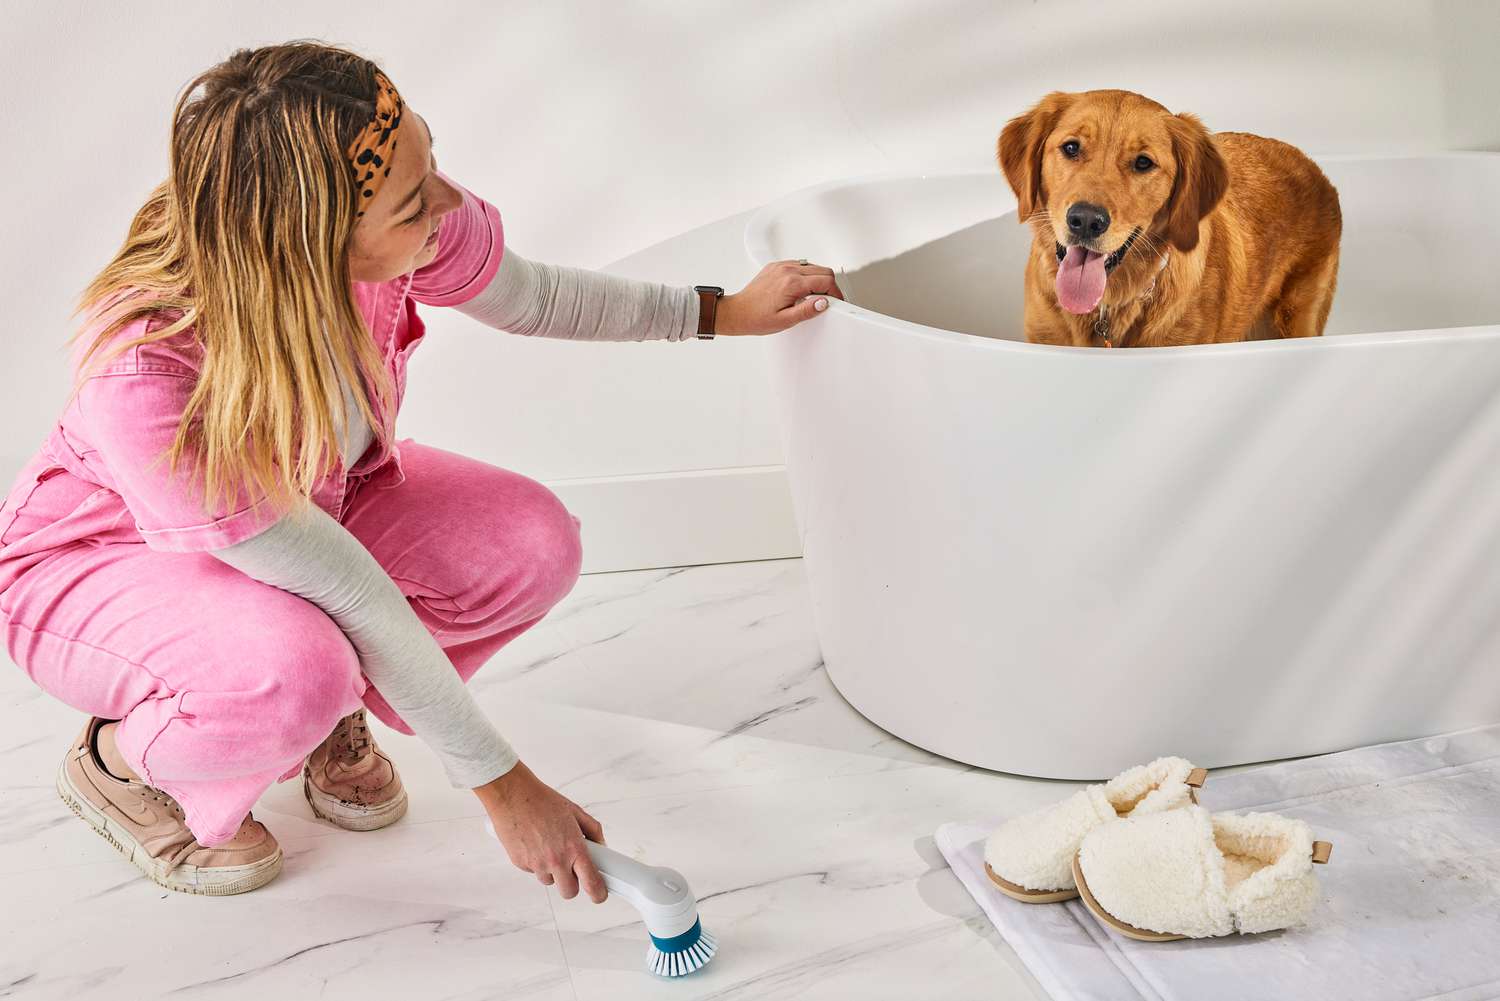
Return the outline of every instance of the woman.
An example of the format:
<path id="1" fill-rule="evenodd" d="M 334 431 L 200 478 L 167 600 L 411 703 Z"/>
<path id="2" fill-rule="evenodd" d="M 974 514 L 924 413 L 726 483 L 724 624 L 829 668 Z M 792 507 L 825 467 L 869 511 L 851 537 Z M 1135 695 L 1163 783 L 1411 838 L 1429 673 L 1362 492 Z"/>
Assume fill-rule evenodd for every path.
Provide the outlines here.
<path id="1" fill-rule="evenodd" d="M 299 776 L 315 813 L 352 831 L 381 828 L 403 815 L 407 798 L 394 765 L 371 740 L 364 711 L 432 746 L 454 785 L 474 790 L 513 863 L 571 899 L 581 887 L 596 902 L 606 895 L 582 839 L 604 840 L 599 822 L 537 778 L 476 706 L 464 682 L 499 649 L 544 616 L 573 586 L 580 568 L 579 522 L 537 481 L 393 433 L 409 356 L 425 331 L 415 305 L 453 306 L 487 325 L 522 334 L 597 340 L 690 339 L 703 333 L 768 334 L 814 315 L 838 289 L 830 270 L 801 261 L 770 264 L 738 294 L 723 296 L 535 263 L 504 247 L 499 211 L 437 169 L 430 129 L 372 62 L 336 47 L 300 42 L 240 51 L 195 79 L 177 101 L 171 137 L 171 174 L 136 215 L 123 248 L 82 294 L 72 356 L 76 381 L 63 415 L 0 506 L 0 611 L 8 651 L 40 687 L 91 716 L 59 769 L 58 791 L 70 807 L 161 886 L 224 895 L 258 888 L 280 872 L 282 850 L 249 809 L 271 782 Z"/>

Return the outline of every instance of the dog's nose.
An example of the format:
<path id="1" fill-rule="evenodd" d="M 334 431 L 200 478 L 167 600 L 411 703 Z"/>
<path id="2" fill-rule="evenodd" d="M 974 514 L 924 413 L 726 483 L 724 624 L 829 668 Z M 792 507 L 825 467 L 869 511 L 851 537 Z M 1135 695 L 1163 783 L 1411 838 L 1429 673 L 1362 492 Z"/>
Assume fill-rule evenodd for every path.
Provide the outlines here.
<path id="1" fill-rule="evenodd" d="M 1084 239 L 1096 238 L 1107 230 L 1110 224 L 1110 216 L 1104 208 L 1085 202 L 1079 202 L 1072 205 L 1067 212 L 1067 223 L 1070 233 Z"/>

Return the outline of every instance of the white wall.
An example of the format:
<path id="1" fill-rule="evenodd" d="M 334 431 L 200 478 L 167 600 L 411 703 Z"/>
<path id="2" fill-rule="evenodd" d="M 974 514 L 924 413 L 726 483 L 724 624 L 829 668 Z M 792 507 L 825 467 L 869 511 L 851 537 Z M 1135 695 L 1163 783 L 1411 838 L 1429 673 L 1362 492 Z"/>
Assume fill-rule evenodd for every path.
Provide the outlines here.
<path id="1" fill-rule="evenodd" d="M 0 355 L 0 486 L 45 436 L 67 391 L 62 344 L 73 297 L 116 248 L 133 209 L 165 172 L 168 119 L 175 92 L 196 72 L 238 47 L 313 36 L 375 57 L 434 128 L 443 169 L 500 207 L 512 246 L 540 260 L 598 268 L 811 183 L 874 171 L 989 167 L 1001 124 L 1047 90 L 1123 86 L 1203 116 L 1211 128 L 1263 132 L 1318 152 L 1500 147 L 1495 42 L 1500 39 L 1500 6 L 1483 0 L 1183 2 L 801 0 L 657 2 L 280 2 L 192 5 L 155 0 L 111 5 L 10 0 L 0 33 L 0 191 L 6 208 L 0 252 L 8 306 Z M 428 310 L 429 341 L 415 360 L 401 432 L 546 479 L 614 485 L 595 494 L 606 533 L 623 532 L 634 491 L 687 471 L 709 470 L 732 491 L 738 468 L 775 505 L 764 476 L 783 459 L 759 342 L 597 345 L 534 342 L 488 330 L 449 310 Z M 650 527 L 625 563 L 781 555 L 755 501 L 716 529 L 736 538 L 673 537 L 670 521 Z M 744 281 L 719 257 L 634 256 L 619 270 L 680 283 Z"/>

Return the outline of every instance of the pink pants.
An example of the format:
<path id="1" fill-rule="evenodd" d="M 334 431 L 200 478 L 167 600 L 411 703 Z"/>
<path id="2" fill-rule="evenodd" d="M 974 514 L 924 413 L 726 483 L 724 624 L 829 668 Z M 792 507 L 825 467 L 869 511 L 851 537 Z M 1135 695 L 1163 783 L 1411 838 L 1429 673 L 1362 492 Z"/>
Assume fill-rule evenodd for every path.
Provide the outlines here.
<path id="1" fill-rule="evenodd" d="M 253 579 L 205 552 L 161 553 L 136 542 L 69 546 L 29 569 L 4 594 L 7 650 L 41 688 L 85 713 L 121 721 L 116 740 L 126 762 L 150 785 L 177 799 L 198 842 L 212 846 L 230 839 L 256 800 L 274 781 L 296 776 L 306 755 L 327 737 L 339 719 L 364 705 L 381 721 L 406 734 L 412 732 L 362 675 L 357 654 L 337 624 L 314 603 Z M 351 479 L 341 521 L 386 569 L 465 681 L 505 644 L 541 619 L 576 583 L 581 561 L 579 522 L 546 487 L 529 478 L 458 454 L 402 439 L 403 483 L 382 488 Z"/>

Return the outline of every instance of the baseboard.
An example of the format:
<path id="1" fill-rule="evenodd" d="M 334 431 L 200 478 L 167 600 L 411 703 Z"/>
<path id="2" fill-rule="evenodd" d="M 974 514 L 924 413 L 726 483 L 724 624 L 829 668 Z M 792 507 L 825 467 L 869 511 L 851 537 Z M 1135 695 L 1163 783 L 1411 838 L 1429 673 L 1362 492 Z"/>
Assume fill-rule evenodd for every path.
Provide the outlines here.
<path id="1" fill-rule="evenodd" d="M 784 466 L 777 465 L 550 481 L 546 483 L 583 522 L 585 573 L 760 560 L 801 556 Z M 0 489 L 11 483 L 31 454 L 0 454 Z"/>
<path id="2" fill-rule="evenodd" d="M 784 466 L 762 466 L 553 481 L 546 483 L 583 523 L 584 573 L 590 573 L 794 557 L 801 553 Z"/>

